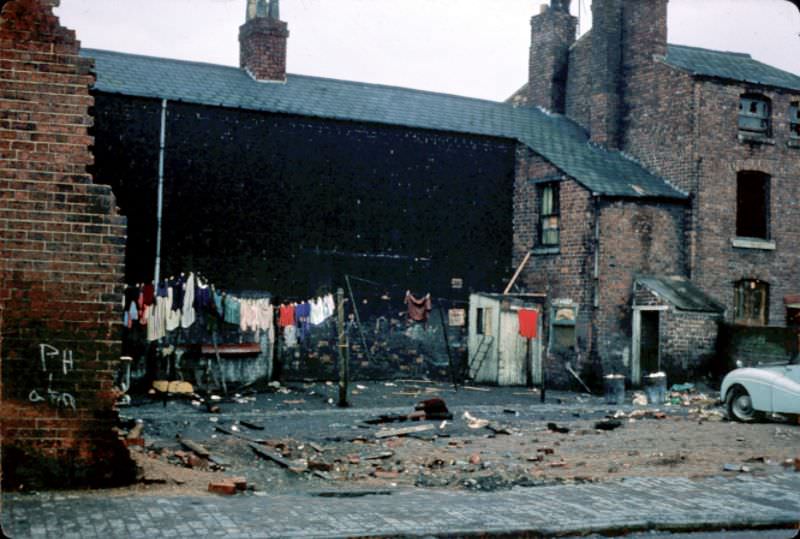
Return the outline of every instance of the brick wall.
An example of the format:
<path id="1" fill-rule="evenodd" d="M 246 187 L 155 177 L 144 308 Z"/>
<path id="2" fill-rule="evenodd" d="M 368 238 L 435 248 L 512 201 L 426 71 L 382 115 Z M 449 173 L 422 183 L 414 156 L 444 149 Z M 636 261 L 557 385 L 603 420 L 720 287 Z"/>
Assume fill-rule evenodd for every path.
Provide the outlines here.
<path id="1" fill-rule="evenodd" d="M 565 112 L 568 117 L 582 126 L 586 130 L 590 128 L 591 106 L 591 32 L 587 32 L 570 48 L 566 92 Z"/>
<path id="2" fill-rule="evenodd" d="M 521 147 L 518 151 L 514 206 L 514 266 L 518 265 L 529 249 L 534 248 L 534 253 L 520 277 L 521 282 L 529 291 L 546 293 L 550 302 L 559 299 L 568 299 L 578 306 L 578 318 L 576 322 L 576 353 L 568 356 L 549 357 L 546 363 L 548 383 L 559 386 L 571 385 L 571 376 L 563 366 L 568 360 L 577 371 L 590 369 L 592 334 L 591 326 L 593 310 L 592 301 L 593 241 L 594 203 L 590 192 L 572 179 L 566 179 L 559 183 L 560 197 L 560 245 L 557 253 L 537 252 L 539 207 L 536 185 L 530 179 L 559 179 L 565 176 L 560 171 L 543 159 L 526 148 Z"/>
<path id="3" fill-rule="evenodd" d="M 693 278 L 697 284 L 728 308 L 728 322 L 733 318 L 734 282 L 744 278 L 755 278 L 769 283 L 769 325 L 786 326 L 786 313 L 782 297 L 800 292 L 800 148 L 789 146 L 788 110 L 790 102 L 800 100 L 800 95 L 772 89 L 760 92 L 772 101 L 773 135 L 766 143 L 739 142 L 737 122 L 739 96 L 750 88 L 744 85 L 707 81 L 697 81 L 698 98 L 697 123 L 705 128 L 703 136 L 698 138 L 698 182 L 695 204 L 697 208 L 697 245 L 693 263 Z M 775 242 L 775 250 L 736 248 L 732 244 L 736 228 L 737 175 L 738 171 L 759 171 L 770 175 L 769 237 Z"/>
<path id="4" fill-rule="evenodd" d="M 595 318 L 596 350 L 603 372 L 630 373 L 633 281 L 637 275 L 683 275 L 685 271 L 685 259 L 682 248 L 684 231 L 684 205 L 678 203 L 631 201 L 618 200 L 602 202 L 599 216 L 600 238 L 599 252 L 598 307 Z"/>
<path id="5" fill-rule="evenodd" d="M 116 418 L 112 381 L 119 352 L 118 327 L 121 308 L 121 280 L 124 260 L 125 220 L 115 211 L 115 200 L 108 186 L 94 184 L 85 167 L 92 162 L 89 107 L 92 103 L 88 88 L 92 81 L 89 62 L 78 57 L 79 45 L 73 32 L 60 26 L 52 11 L 58 0 L 13 0 L 4 4 L 0 18 L 0 80 L 4 91 L 0 99 L 0 231 L 0 257 L 4 262 L 0 284 L 0 309 L 5 313 L 2 329 L 2 388 L 3 480 L 10 486 L 48 484 L 59 486 L 109 483 L 129 478 L 130 459 L 112 430 Z"/>
<path id="6" fill-rule="evenodd" d="M 662 312 L 660 345 L 661 349 L 661 369 L 666 372 L 670 383 L 678 383 L 699 378 L 708 375 L 712 368 L 712 363 L 716 356 L 716 350 L 718 327 L 721 316 L 705 313 L 681 311 L 672 308 Z"/>
<path id="7" fill-rule="evenodd" d="M 529 104 L 537 105 L 556 112 L 564 112 L 565 96 L 569 48 L 575 40 L 577 19 L 567 12 L 550 7 L 531 19 L 531 42 L 529 60 Z"/>

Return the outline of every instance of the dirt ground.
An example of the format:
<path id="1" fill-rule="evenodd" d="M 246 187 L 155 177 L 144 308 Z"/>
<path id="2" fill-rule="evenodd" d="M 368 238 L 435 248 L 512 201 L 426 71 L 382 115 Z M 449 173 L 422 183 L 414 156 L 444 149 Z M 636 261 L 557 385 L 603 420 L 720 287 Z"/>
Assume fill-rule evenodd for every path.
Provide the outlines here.
<path id="1" fill-rule="evenodd" d="M 340 411 L 329 405 L 328 388 L 309 385 L 225 401 L 216 414 L 186 402 L 172 403 L 164 410 L 157 404 L 124 411 L 144 416 L 144 447 L 132 446 L 131 453 L 140 469 L 140 482 L 127 488 L 104 491 L 103 495 L 140 493 L 207 495 L 209 483 L 233 476 L 246 477 L 248 485 L 245 495 L 287 492 L 339 497 L 406 487 L 489 490 L 563 483 L 578 483 L 617 480 L 627 477 L 678 476 L 693 478 L 718 475 L 771 474 L 794 469 L 794 459 L 800 456 L 800 425 L 786 419 L 748 425 L 726 421 L 713 393 L 677 394 L 672 406 L 608 406 L 601 398 L 567 394 L 551 394 L 548 405 L 539 405 L 527 389 L 499 388 L 454 391 L 408 382 L 406 386 L 360 385 L 362 393 L 373 393 L 358 410 Z M 437 395 L 447 400 L 453 419 L 367 424 L 388 409 L 409 414 L 418 400 Z M 181 436 L 203 446 L 212 456 L 206 459 L 181 444 Z M 406 435 L 382 437 L 386 429 L 408 428 L 426 429 Z M 260 457 L 253 445 L 278 459 Z"/>

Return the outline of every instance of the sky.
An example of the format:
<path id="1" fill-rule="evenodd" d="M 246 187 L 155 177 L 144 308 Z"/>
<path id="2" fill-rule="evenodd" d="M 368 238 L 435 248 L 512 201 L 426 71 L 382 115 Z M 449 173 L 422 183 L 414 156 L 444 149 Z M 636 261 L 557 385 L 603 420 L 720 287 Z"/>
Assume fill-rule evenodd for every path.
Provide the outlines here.
<path id="1" fill-rule="evenodd" d="M 530 19 L 547 0 L 281 0 L 281 18 L 289 23 L 288 72 L 293 73 L 393 85 L 495 100 L 505 100 L 527 80 Z M 238 28 L 244 21 L 246 0 L 62 0 L 56 11 L 64 25 L 75 30 L 84 47 L 96 48 L 228 65 L 238 65 Z M 670 0 L 668 22 L 669 42 L 752 54 L 758 60 L 800 75 L 800 11 L 785 0 Z M 572 0 L 572 12 L 580 17 L 580 32 L 590 29 L 590 0 Z"/>

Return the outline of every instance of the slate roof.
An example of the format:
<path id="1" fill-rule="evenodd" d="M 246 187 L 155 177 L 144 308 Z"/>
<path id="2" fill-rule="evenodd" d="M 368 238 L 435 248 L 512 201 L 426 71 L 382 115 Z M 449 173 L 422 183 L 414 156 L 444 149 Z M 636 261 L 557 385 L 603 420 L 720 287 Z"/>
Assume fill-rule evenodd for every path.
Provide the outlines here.
<path id="1" fill-rule="evenodd" d="M 601 195 L 640 198 L 648 197 L 686 199 L 686 195 L 620 152 L 608 151 L 590 143 L 586 131 L 563 115 L 553 115 L 537 109 L 515 107 L 504 103 L 388 86 L 289 74 L 286 83 L 257 82 L 239 68 L 84 48 L 80 54 L 95 59 L 96 90 L 108 93 L 173 100 L 206 105 L 246 109 L 330 119 L 374 123 L 515 139 L 525 144 L 594 193 Z"/>
<path id="2" fill-rule="evenodd" d="M 800 76 L 776 68 L 753 59 L 749 54 L 719 51 L 681 45 L 669 44 L 664 62 L 669 65 L 699 76 L 704 76 L 751 83 L 793 90 L 800 90 Z"/>
<path id="3" fill-rule="evenodd" d="M 636 280 L 637 284 L 642 285 L 654 292 L 664 300 L 680 310 L 698 312 L 721 313 L 726 309 L 686 278 L 677 276 L 668 277 L 641 277 Z"/>

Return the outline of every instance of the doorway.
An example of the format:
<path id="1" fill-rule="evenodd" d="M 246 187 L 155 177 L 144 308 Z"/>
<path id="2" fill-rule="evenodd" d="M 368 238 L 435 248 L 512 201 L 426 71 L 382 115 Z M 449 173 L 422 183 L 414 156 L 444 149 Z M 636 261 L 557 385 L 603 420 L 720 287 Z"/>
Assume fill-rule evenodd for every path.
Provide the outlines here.
<path id="1" fill-rule="evenodd" d="M 661 368 L 660 361 L 660 345 L 661 313 L 667 310 L 667 306 L 650 306 L 646 307 L 634 307 L 633 316 L 631 379 L 636 386 L 641 384 L 643 374 L 659 372 Z"/>

